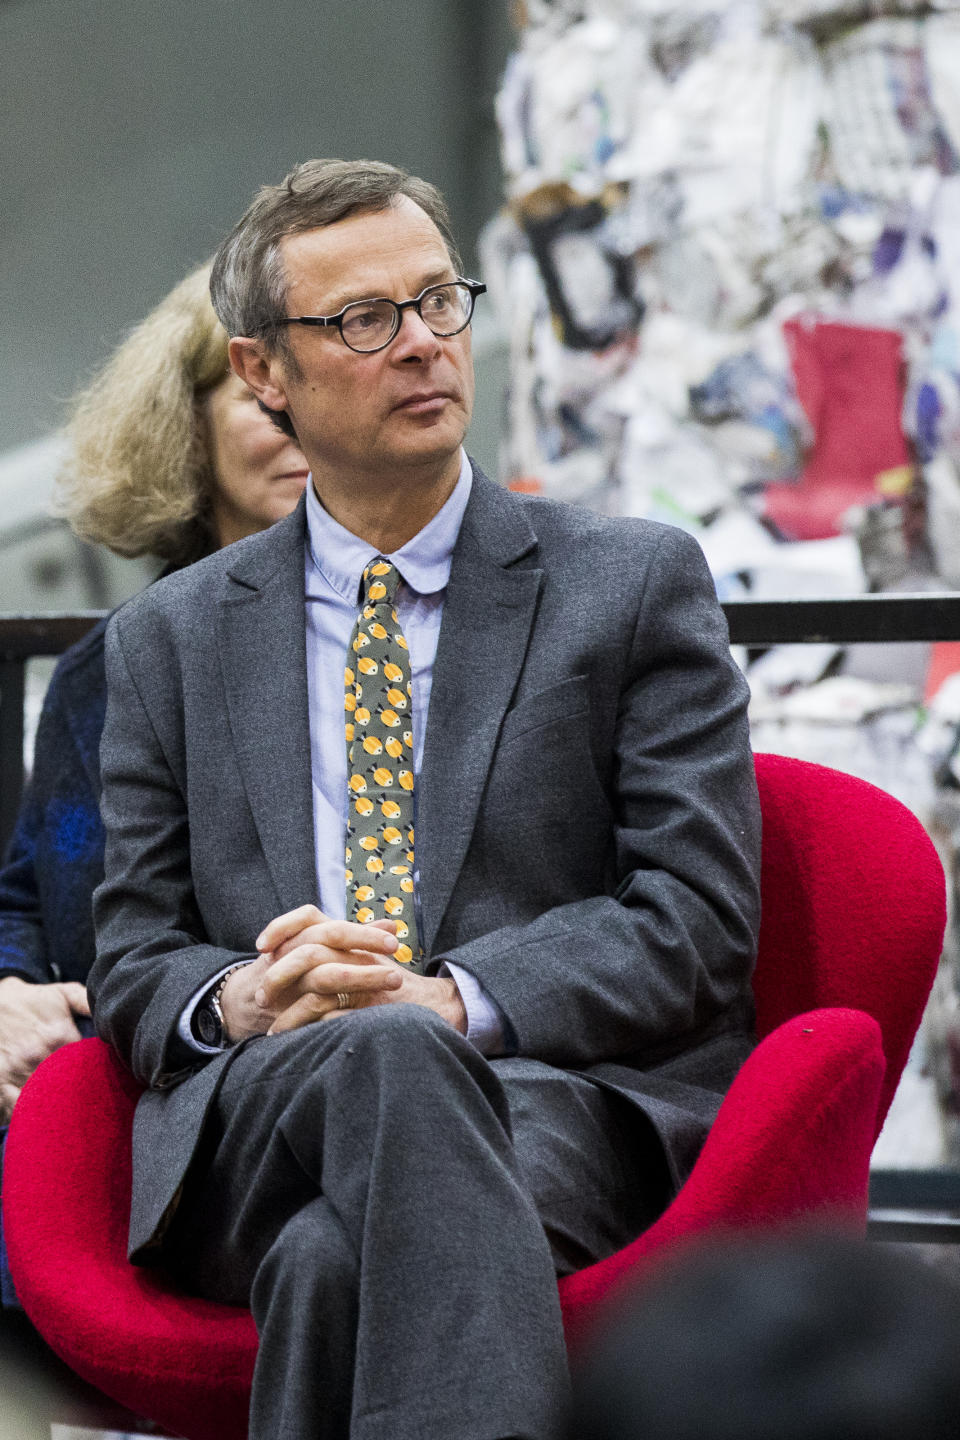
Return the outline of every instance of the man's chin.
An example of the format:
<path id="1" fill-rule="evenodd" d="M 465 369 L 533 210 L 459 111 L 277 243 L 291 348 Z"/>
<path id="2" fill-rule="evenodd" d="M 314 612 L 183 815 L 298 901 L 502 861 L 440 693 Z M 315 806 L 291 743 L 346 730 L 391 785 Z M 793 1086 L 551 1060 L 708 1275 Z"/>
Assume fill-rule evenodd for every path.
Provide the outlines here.
<path id="1" fill-rule="evenodd" d="M 466 433 L 466 427 L 461 424 L 453 425 L 447 424 L 425 428 L 418 433 L 399 436 L 391 447 L 396 455 L 396 464 L 413 468 L 421 466 L 442 466 L 458 456 Z"/>

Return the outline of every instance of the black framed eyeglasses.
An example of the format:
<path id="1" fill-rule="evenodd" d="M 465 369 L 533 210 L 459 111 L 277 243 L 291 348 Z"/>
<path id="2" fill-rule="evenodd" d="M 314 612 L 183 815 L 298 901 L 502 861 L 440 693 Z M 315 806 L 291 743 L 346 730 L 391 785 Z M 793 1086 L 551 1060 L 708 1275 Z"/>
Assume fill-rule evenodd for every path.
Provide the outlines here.
<path id="1" fill-rule="evenodd" d="M 459 276 L 455 281 L 428 286 L 415 298 L 400 303 L 383 297 L 351 302 L 335 315 L 286 317 L 279 323 L 321 327 L 337 327 L 346 346 L 358 353 L 371 353 L 387 347 L 399 331 L 404 310 L 414 309 L 433 334 L 441 338 L 448 338 L 465 330 L 472 317 L 476 297 L 486 292 L 486 284 Z"/>

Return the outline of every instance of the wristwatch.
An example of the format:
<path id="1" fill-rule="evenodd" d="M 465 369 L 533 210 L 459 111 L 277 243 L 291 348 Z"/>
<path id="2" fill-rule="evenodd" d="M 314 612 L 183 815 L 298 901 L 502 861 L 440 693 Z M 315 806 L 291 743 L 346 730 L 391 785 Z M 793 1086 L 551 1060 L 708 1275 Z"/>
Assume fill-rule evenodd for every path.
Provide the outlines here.
<path id="1" fill-rule="evenodd" d="M 194 1012 L 192 1027 L 196 1039 L 209 1048 L 218 1049 L 228 1048 L 231 1043 L 226 1034 L 221 1003 L 222 994 L 227 981 L 232 974 L 245 967 L 246 963 L 233 966 L 223 973 L 213 988 L 198 1004 Z"/>

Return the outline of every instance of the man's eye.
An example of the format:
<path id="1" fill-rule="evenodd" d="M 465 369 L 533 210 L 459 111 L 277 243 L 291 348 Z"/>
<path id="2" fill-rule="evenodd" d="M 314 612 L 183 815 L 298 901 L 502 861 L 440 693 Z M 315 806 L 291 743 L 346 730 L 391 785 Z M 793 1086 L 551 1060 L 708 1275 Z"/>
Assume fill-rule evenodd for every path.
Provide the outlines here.
<path id="1" fill-rule="evenodd" d="M 364 329 L 380 323 L 382 317 L 379 311 L 374 308 L 348 312 L 342 323 L 352 331 L 358 333 Z"/>
<path id="2" fill-rule="evenodd" d="M 446 290 L 432 291 L 425 299 L 424 304 L 431 311 L 435 313 L 439 312 L 441 313 L 450 307 L 452 298 L 450 291 Z"/>

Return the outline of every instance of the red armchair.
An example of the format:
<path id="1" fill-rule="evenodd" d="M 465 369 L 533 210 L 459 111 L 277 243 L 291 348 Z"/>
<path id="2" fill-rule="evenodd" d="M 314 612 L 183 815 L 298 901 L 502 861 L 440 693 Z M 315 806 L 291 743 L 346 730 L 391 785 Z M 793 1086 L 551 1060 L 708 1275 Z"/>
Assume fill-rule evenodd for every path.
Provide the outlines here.
<path id="1" fill-rule="evenodd" d="M 567 1337 L 575 1342 L 610 1291 L 632 1282 L 653 1253 L 696 1232 L 719 1227 L 777 1224 L 805 1217 L 834 1218 L 864 1226 L 870 1153 L 904 1065 L 936 968 L 945 920 L 944 877 L 933 847 L 913 815 L 883 791 L 826 768 L 772 756 L 756 757 L 764 822 L 762 894 L 764 910 L 755 983 L 760 1043 L 737 1077 L 689 1181 L 659 1222 L 622 1252 L 560 1283 Z M 42 1065 L 19 1099 L 8 1138 L 4 1178 L 4 1223 L 11 1266 L 24 1307 L 46 1339 L 82 1376 L 128 1407 L 193 1440 L 238 1440 L 244 1436 L 256 1337 L 250 1313 L 190 1298 L 176 1291 L 160 1273 L 132 1267 L 124 1258 L 130 1182 L 129 1134 L 138 1088 L 105 1045 L 92 1039 L 62 1049 Z"/>

